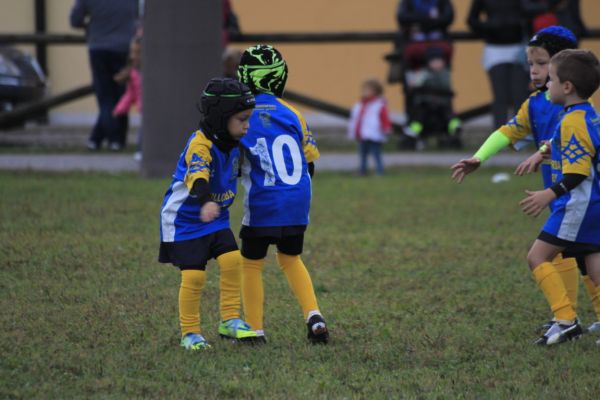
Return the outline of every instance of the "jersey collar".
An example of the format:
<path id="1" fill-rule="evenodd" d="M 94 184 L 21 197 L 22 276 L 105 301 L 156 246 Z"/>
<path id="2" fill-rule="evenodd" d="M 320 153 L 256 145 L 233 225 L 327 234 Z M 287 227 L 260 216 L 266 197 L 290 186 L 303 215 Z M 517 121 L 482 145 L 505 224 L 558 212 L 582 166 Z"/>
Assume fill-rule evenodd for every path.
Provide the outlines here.
<path id="1" fill-rule="evenodd" d="M 578 103 L 565 107 L 564 110 L 565 113 L 571 112 L 577 110 L 587 109 L 591 108 L 591 105 L 588 100 L 584 102 Z"/>

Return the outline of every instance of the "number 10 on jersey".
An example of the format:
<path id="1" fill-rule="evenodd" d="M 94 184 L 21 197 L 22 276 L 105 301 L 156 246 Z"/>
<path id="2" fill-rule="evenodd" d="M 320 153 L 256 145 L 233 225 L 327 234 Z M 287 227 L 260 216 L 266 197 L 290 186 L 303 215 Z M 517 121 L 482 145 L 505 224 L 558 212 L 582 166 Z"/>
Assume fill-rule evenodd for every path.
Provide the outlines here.
<path id="1" fill-rule="evenodd" d="M 259 157 L 261 168 L 265 173 L 264 186 L 274 186 L 276 179 L 276 173 L 282 182 L 289 185 L 296 185 L 300 181 L 302 173 L 302 155 L 299 146 L 292 136 L 283 134 L 277 137 L 273 142 L 271 150 L 274 159 L 271 159 L 266 138 L 258 138 L 255 146 L 249 148 L 251 154 Z M 287 170 L 283 149 L 285 145 L 287 147 L 291 157 L 292 165 L 292 170 L 290 175 Z"/>

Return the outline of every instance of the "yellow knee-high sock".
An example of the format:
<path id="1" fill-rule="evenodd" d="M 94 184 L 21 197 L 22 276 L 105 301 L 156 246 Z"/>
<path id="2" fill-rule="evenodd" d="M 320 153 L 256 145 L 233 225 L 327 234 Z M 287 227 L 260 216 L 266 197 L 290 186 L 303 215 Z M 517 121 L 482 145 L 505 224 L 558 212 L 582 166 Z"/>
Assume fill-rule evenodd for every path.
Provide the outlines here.
<path id="1" fill-rule="evenodd" d="M 264 295 L 262 272 L 265 261 L 264 259 L 256 260 L 242 258 L 242 294 L 245 320 L 253 330 L 263 330 L 263 317 Z"/>
<path id="2" fill-rule="evenodd" d="M 220 270 L 220 307 L 221 319 L 224 321 L 235 318 L 240 318 L 241 298 L 241 256 L 239 250 L 235 250 L 221 255 L 217 259 Z"/>
<path id="3" fill-rule="evenodd" d="M 290 287 L 294 293 L 303 311 L 304 318 L 307 318 L 310 311 L 318 311 L 319 309 L 310 276 L 304 264 L 299 256 L 292 256 L 280 253 L 277 253 L 278 262 L 288 281 Z"/>
<path id="4" fill-rule="evenodd" d="M 182 336 L 191 333 L 201 333 L 200 322 L 200 306 L 201 292 L 205 284 L 206 276 L 205 271 L 199 270 L 181 270 L 181 276 L 182 280 L 179 292 L 179 317 Z"/>
<path id="5" fill-rule="evenodd" d="M 576 319 L 576 313 L 568 298 L 566 290 L 561 278 L 553 264 L 549 262 L 545 262 L 538 265 L 532 272 L 537 283 L 543 292 L 554 314 L 556 320 L 572 321 L 572 320 Z"/>
<path id="6" fill-rule="evenodd" d="M 577 302 L 579 283 L 579 272 L 575 258 L 564 258 L 559 254 L 552 262 L 560 276 L 566 289 L 568 298 L 573 308 L 577 308 Z"/>
<path id="7" fill-rule="evenodd" d="M 585 275 L 583 278 L 584 284 L 586 288 L 592 303 L 596 316 L 597 321 L 600 321 L 600 285 L 595 285 L 589 276 Z"/>

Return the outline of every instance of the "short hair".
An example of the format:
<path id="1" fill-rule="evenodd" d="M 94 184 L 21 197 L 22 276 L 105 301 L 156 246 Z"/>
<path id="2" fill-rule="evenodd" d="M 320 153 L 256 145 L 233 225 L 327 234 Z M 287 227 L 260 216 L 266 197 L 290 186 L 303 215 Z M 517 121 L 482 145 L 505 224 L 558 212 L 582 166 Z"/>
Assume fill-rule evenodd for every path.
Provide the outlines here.
<path id="1" fill-rule="evenodd" d="M 377 96 L 383 95 L 384 91 L 384 90 L 383 86 L 380 81 L 376 78 L 369 78 L 363 82 L 363 85 L 371 87 Z"/>
<path id="2" fill-rule="evenodd" d="M 561 51 L 552 57 L 551 62 L 556 70 L 556 74 L 561 82 L 568 81 L 572 83 L 578 96 L 584 99 L 590 98 L 600 85 L 600 62 L 593 52 L 586 50 L 577 50 L 570 49 Z"/>

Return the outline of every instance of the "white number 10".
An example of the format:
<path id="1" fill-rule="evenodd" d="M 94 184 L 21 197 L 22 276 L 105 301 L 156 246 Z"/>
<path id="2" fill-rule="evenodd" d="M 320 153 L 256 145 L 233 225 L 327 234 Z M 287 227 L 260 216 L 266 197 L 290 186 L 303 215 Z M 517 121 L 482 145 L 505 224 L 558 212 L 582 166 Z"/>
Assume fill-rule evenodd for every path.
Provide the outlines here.
<path id="1" fill-rule="evenodd" d="M 274 186 L 276 181 L 275 170 L 280 179 L 286 184 L 291 185 L 295 185 L 300 181 L 302 172 L 302 156 L 297 142 L 289 135 L 280 135 L 273 141 L 272 150 L 274 160 L 274 164 L 269 154 L 266 138 L 258 138 L 256 145 L 248 149 L 252 154 L 260 158 L 261 167 L 265 172 L 264 186 Z M 292 173 L 288 174 L 284 157 L 283 150 L 283 146 L 287 146 L 290 152 L 293 168 Z"/>

